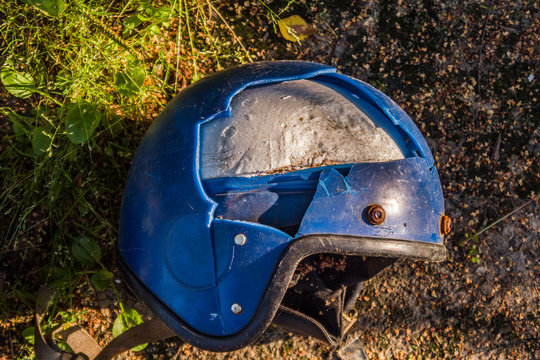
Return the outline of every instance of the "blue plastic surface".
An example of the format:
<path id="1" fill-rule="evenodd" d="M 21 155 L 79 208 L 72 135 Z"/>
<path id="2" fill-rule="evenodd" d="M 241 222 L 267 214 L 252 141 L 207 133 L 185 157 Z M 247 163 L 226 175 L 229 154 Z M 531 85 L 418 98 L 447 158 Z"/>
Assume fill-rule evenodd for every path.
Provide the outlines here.
<path id="1" fill-rule="evenodd" d="M 154 122 L 143 139 L 132 164 L 124 192 L 120 228 L 119 248 L 123 258 L 143 284 L 167 306 L 195 330 L 213 336 L 225 336 L 240 332 L 252 318 L 280 255 L 296 234 L 346 234 L 404 239 L 427 242 L 443 242 L 436 226 L 443 209 L 441 189 L 436 171 L 432 170 L 433 159 L 419 131 L 405 113 L 387 97 L 368 85 L 335 72 L 331 67 L 307 62 L 268 62 L 245 65 L 211 75 L 187 88 L 177 95 Z M 336 88 L 359 106 L 363 103 L 386 116 L 397 129 L 393 136 L 401 136 L 400 146 L 407 148 L 406 159 L 390 163 L 352 165 L 313 169 L 266 177 L 219 179 L 202 183 L 199 172 L 199 128 L 201 124 L 221 116 L 229 116 L 231 98 L 246 87 L 299 79 L 311 79 Z M 390 197 L 394 192 L 403 216 L 398 219 L 389 213 L 384 227 L 372 227 L 361 220 L 362 209 L 372 201 L 393 207 Z M 234 245 L 234 236 L 240 233 L 246 235 L 246 245 Z M 234 315 L 230 309 L 233 302 L 241 304 L 243 311 Z M 223 189 L 231 192 L 219 197 Z"/>
<path id="2" fill-rule="evenodd" d="M 321 174 L 317 190 L 312 201 L 303 218 L 298 235 L 323 234 L 339 234 L 398 239 L 438 243 L 442 241 L 438 221 L 428 221 L 440 218 L 444 211 L 442 192 L 437 175 L 431 172 L 423 158 L 408 158 L 391 162 L 353 165 L 346 177 L 333 169 L 324 170 Z M 371 204 L 378 204 L 385 210 L 386 218 L 383 224 L 376 226 L 369 224 L 363 217 L 364 210 Z"/>
<path id="3" fill-rule="evenodd" d="M 232 334 L 241 330 L 249 321 L 255 313 L 258 303 L 250 300 L 253 295 L 263 293 L 281 254 L 292 238 L 279 230 L 253 223 L 216 219 L 214 223 L 216 267 L 218 274 L 217 286 L 220 297 L 221 312 L 219 313 L 223 323 L 223 334 Z M 235 245 L 234 238 L 238 234 L 242 234 L 247 238 L 244 245 Z M 239 314 L 233 314 L 230 309 L 233 303 L 241 304 L 243 311 Z"/>

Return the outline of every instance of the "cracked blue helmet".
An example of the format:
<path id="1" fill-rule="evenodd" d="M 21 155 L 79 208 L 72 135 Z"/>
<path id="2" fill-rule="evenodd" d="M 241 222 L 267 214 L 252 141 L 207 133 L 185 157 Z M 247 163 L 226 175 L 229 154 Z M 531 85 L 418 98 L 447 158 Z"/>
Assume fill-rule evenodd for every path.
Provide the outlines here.
<path id="1" fill-rule="evenodd" d="M 142 140 L 129 173 L 122 202 L 119 247 L 121 267 L 131 288 L 179 337 L 196 346 L 213 351 L 235 350 L 247 345 L 261 335 L 272 322 L 289 330 L 322 339 L 336 345 L 342 337 L 345 326 L 342 316 L 354 303 L 364 282 L 399 258 L 439 261 L 446 257 L 442 234 L 448 230 L 439 178 L 428 146 L 414 123 L 396 103 L 367 83 L 337 73 L 334 68 L 314 63 L 291 61 L 279 61 L 242 65 L 205 77 L 177 95 L 154 122 Z"/>

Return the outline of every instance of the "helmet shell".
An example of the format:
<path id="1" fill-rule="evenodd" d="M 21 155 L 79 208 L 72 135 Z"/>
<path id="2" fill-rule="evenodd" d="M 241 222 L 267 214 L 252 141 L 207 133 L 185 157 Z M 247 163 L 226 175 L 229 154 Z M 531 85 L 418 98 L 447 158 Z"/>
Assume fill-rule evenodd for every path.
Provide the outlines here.
<path id="1" fill-rule="evenodd" d="M 432 155 L 417 127 L 401 108 L 384 94 L 366 83 L 337 73 L 334 68 L 309 62 L 279 61 L 241 65 L 206 77 L 185 89 L 171 101 L 147 131 L 134 158 L 125 187 L 121 211 L 119 247 L 122 267 L 132 288 L 178 335 L 196 346 L 217 351 L 233 350 L 245 346 L 263 332 L 272 320 L 295 266 L 303 257 L 316 252 L 342 253 L 359 255 L 404 256 L 438 261 L 444 256 L 443 237 L 439 228 L 440 217 L 444 212 L 442 191 Z M 231 115 L 231 100 L 245 89 L 303 79 L 314 81 L 340 93 L 355 105 L 368 111 L 405 150 L 403 159 L 396 161 L 322 166 L 283 173 L 210 179 L 201 177 L 201 126 L 214 120 Z M 290 234 L 268 222 L 253 220 L 250 214 L 260 212 L 260 204 L 276 205 L 276 191 L 281 187 L 286 190 L 295 186 L 309 188 L 311 195 L 283 196 L 279 203 L 286 214 L 299 219 L 297 231 Z M 242 199 L 240 211 L 221 202 L 213 195 L 255 188 L 264 190 Z M 383 225 L 375 226 L 366 221 L 364 209 L 371 204 L 380 204 L 387 212 Z M 284 219 L 283 210 L 276 218 Z"/>

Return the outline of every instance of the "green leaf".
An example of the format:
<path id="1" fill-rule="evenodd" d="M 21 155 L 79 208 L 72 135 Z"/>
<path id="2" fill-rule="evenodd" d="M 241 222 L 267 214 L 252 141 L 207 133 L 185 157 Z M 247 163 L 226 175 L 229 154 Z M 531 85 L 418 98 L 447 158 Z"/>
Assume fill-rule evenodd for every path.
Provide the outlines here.
<path id="1" fill-rule="evenodd" d="M 34 332 L 35 328 L 33 326 L 25 329 L 21 332 L 21 334 L 25 340 L 26 341 L 31 344 L 34 345 Z"/>
<path id="2" fill-rule="evenodd" d="M 143 22 L 138 14 L 133 14 L 125 19 L 124 21 L 124 25 L 123 34 L 126 36 L 130 34 L 136 28 Z"/>
<path id="3" fill-rule="evenodd" d="M 68 270 L 57 267 L 51 267 L 48 272 L 47 281 L 47 286 L 54 289 L 60 289 L 64 287 L 69 285 L 70 278 L 70 274 Z"/>
<path id="4" fill-rule="evenodd" d="M 155 22 L 161 23 L 162 22 L 166 21 L 172 16 L 172 12 L 171 11 L 168 7 L 164 6 L 163 7 L 155 8 L 153 9 L 152 14 L 151 14 Z"/>
<path id="5" fill-rule="evenodd" d="M 0 108 L 0 113 L 8 118 L 11 122 L 13 131 L 18 141 L 22 141 L 27 135 L 27 131 L 23 123 L 30 123 L 34 120 L 32 118 L 26 117 L 18 114 L 11 109 L 7 108 Z"/>
<path id="6" fill-rule="evenodd" d="M 74 353 L 73 352 L 73 351 L 69 345 L 65 340 L 61 339 L 60 339 L 56 341 L 56 345 L 62 350 L 66 352 Z"/>
<path id="7" fill-rule="evenodd" d="M 119 315 L 115 320 L 113 324 L 113 329 L 112 331 L 115 338 L 132 327 L 142 323 L 142 319 L 136 310 L 132 309 L 128 309 Z M 142 344 L 130 349 L 133 351 L 139 351 L 145 348 L 148 344 Z"/>
<path id="8" fill-rule="evenodd" d="M 149 26 L 148 25 L 147 29 L 154 34 L 158 35 L 161 34 L 161 30 L 159 26 L 157 24 L 153 24 Z"/>
<path id="9" fill-rule="evenodd" d="M 46 133 L 44 128 L 40 127 L 36 127 L 38 128 L 34 128 L 32 135 L 32 148 L 34 156 L 38 156 L 48 151 L 51 145 L 52 141 L 51 136 Z"/>
<path id="10" fill-rule="evenodd" d="M 7 91 L 13 95 L 20 98 L 27 98 L 32 95 L 35 90 L 35 85 L 33 77 L 27 73 L 17 72 L 4 66 L 0 72 L 0 79 Z"/>
<path id="11" fill-rule="evenodd" d="M 84 310 L 75 312 L 71 310 L 63 311 L 59 310 L 57 313 L 62 319 L 63 324 L 64 323 L 73 323 L 77 322 L 82 319 L 82 316 L 87 313 L 88 313 L 88 310 Z"/>
<path id="12" fill-rule="evenodd" d="M 132 29 L 133 29 L 140 25 L 142 22 L 138 14 L 133 14 L 125 19 L 124 22 L 125 27 Z"/>
<path id="13" fill-rule="evenodd" d="M 128 97 L 136 95 L 139 93 L 145 79 L 145 70 L 139 67 L 134 67 L 125 72 L 115 73 L 115 84 L 117 87 L 120 94 Z"/>
<path id="14" fill-rule="evenodd" d="M 65 123 L 68 139 L 75 144 L 80 144 L 88 140 L 100 122 L 101 114 L 95 105 L 88 103 L 82 102 L 72 105 L 67 114 Z"/>
<path id="15" fill-rule="evenodd" d="M 78 209 L 81 216 L 82 217 L 86 216 L 90 210 L 89 207 L 84 204 L 79 204 Z"/>
<path id="16" fill-rule="evenodd" d="M 87 237 L 78 237 L 73 241 L 72 248 L 72 252 L 76 259 L 84 265 L 90 266 L 97 262 L 101 259 L 102 254 L 99 245 L 93 240 Z"/>
<path id="17" fill-rule="evenodd" d="M 32 326 L 25 329 L 21 332 L 21 334 L 24 339 L 24 340 L 33 345 L 34 345 L 35 341 L 34 332 L 36 327 Z M 58 323 L 45 323 L 41 325 L 41 329 L 43 333 L 44 334 L 50 332 L 50 331 L 58 326 Z"/>
<path id="18" fill-rule="evenodd" d="M 34 5 L 44 12 L 50 16 L 55 17 L 61 14 L 66 8 L 66 4 L 64 0 L 25 0 L 24 2 L 30 5 Z"/>
<path id="19" fill-rule="evenodd" d="M 24 126 L 20 123 L 18 121 L 12 120 L 12 123 L 13 131 L 18 141 L 21 141 L 23 138 L 24 140 L 24 135 L 26 135 L 26 130 Z"/>
<path id="20" fill-rule="evenodd" d="M 96 289 L 99 290 L 104 290 L 108 287 L 109 283 L 113 278 L 113 273 L 103 269 L 100 270 L 91 277 L 91 282 Z"/>

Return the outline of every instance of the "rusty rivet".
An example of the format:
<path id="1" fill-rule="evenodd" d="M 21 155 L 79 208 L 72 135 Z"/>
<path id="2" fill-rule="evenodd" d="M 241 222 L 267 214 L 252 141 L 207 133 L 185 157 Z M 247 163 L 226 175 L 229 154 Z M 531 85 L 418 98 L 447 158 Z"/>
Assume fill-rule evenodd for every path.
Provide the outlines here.
<path id="1" fill-rule="evenodd" d="M 380 205 L 372 204 L 367 207 L 365 211 L 365 217 L 368 223 L 372 224 L 373 225 L 379 225 L 383 223 L 385 219 L 385 210 Z"/>
<path id="2" fill-rule="evenodd" d="M 441 217 L 440 224 L 440 229 L 441 233 L 446 235 L 446 234 L 450 233 L 452 227 L 452 223 L 451 219 L 447 216 L 446 215 L 442 215 Z"/>

